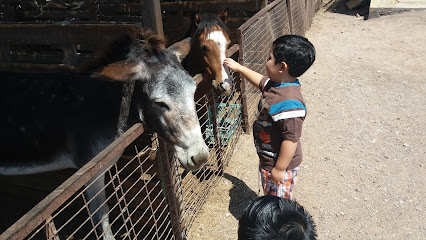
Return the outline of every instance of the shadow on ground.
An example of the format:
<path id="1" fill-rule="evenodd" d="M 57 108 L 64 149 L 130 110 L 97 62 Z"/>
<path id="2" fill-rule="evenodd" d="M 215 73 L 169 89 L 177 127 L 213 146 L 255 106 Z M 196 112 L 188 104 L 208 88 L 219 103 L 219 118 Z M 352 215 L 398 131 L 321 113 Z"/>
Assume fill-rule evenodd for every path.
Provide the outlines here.
<path id="1" fill-rule="evenodd" d="M 257 198 L 258 198 L 258 194 L 254 191 L 249 188 L 243 181 L 229 174 L 225 173 L 224 173 L 223 177 L 231 182 L 233 185 L 229 192 L 230 199 L 229 208 L 230 213 L 238 220 L 239 220 L 244 210 L 251 202 Z"/>

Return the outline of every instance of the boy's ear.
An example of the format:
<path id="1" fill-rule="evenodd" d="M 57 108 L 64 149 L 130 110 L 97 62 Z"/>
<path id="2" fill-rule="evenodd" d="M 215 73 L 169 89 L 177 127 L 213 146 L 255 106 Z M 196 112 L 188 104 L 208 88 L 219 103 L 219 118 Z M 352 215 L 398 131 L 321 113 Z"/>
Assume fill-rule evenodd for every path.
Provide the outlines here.
<path id="1" fill-rule="evenodd" d="M 279 71 L 283 73 L 288 72 L 289 68 L 286 62 L 281 62 L 280 65 L 280 67 Z"/>

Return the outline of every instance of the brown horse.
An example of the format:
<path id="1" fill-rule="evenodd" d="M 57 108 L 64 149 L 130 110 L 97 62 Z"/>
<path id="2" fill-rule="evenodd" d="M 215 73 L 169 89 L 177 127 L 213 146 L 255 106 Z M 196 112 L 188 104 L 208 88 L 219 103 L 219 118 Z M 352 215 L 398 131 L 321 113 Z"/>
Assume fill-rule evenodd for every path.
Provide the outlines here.
<path id="1" fill-rule="evenodd" d="M 188 55 L 184 61 L 183 64 L 191 76 L 198 74 L 202 74 L 202 81 L 198 85 L 195 97 L 198 99 L 211 90 L 212 86 L 219 95 L 226 95 L 230 94 L 232 86 L 232 78 L 223 66 L 223 61 L 226 57 L 226 51 L 230 45 L 229 31 L 225 24 L 228 16 L 228 11 L 224 10 L 218 15 L 209 13 L 195 14 L 194 21 L 195 25 L 197 28 L 192 36 L 191 43 L 191 48 Z"/>

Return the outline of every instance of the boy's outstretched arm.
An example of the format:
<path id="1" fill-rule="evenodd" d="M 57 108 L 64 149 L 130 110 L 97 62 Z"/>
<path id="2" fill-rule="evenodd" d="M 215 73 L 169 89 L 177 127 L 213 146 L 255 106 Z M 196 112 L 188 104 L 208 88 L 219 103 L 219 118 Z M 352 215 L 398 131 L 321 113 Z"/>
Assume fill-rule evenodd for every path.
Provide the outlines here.
<path id="1" fill-rule="evenodd" d="M 264 76 L 263 75 L 252 70 L 246 67 L 241 65 L 237 62 L 230 58 L 225 58 L 224 61 L 225 64 L 233 71 L 241 73 L 251 84 L 257 88 L 259 88 L 259 85 L 261 80 Z"/>

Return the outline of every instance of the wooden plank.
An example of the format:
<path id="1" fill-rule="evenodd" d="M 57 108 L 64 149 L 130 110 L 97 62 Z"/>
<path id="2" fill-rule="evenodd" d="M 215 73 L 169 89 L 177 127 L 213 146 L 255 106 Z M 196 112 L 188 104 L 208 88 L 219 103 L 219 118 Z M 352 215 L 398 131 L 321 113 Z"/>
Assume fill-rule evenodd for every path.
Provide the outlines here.
<path id="1" fill-rule="evenodd" d="M 161 11 L 160 0 L 145 0 L 145 7 L 149 14 L 149 19 L 148 17 L 147 22 L 149 22 L 149 25 L 157 35 L 164 37 L 163 25 L 162 20 Z M 145 26 L 145 21 L 144 24 Z"/>
<path id="2" fill-rule="evenodd" d="M 88 0 L 88 11 L 89 17 L 91 21 L 97 21 L 98 19 L 98 14 L 96 8 L 97 10 L 97 5 L 95 1 L 96 0 Z"/>
<path id="3" fill-rule="evenodd" d="M 14 21 L 15 15 L 15 9 L 13 8 L 11 3 L 14 1 L 10 0 L 3 0 L 4 3 L 2 4 L 3 6 L 3 21 Z"/>
<path id="4" fill-rule="evenodd" d="M 167 12 L 168 11 L 172 11 L 181 10 L 185 12 L 192 12 L 196 11 L 205 12 L 216 12 L 218 13 L 226 8 L 233 9 L 237 9 L 242 11 L 246 11 L 257 12 L 260 8 L 256 1 L 248 0 L 220 0 L 218 1 L 192 1 L 170 2 L 163 2 L 161 5 L 162 10 Z"/>
<path id="5" fill-rule="evenodd" d="M 40 15 L 34 16 L 30 15 L 26 15 L 25 18 L 30 19 L 45 19 L 52 20 L 56 19 L 75 18 L 90 18 L 91 16 L 90 12 L 88 11 L 43 11 Z"/>
<path id="6" fill-rule="evenodd" d="M 68 65 L 62 64 L 46 64 L 24 63 L 1 63 L 0 61 L 0 71 L 11 72 L 41 73 L 48 73 L 57 72 L 72 71 L 75 69 L 74 68 Z"/>
<path id="7" fill-rule="evenodd" d="M 10 42 L 16 44 L 77 44 L 87 42 L 97 42 L 104 41 L 106 37 L 130 31 L 135 28 L 135 24 L 0 24 L 0 43 Z"/>
<path id="8" fill-rule="evenodd" d="M 145 4 L 141 3 L 124 3 L 116 4 L 108 3 L 106 4 L 99 4 L 99 12 L 103 15 L 109 15 L 113 14 L 116 15 L 118 14 L 141 13 L 142 9 L 146 7 Z"/>
<path id="9" fill-rule="evenodd" d="M 235 53 L 239 51 L 239 45 L 237 44 L 235 44 L 228 49 L 226 54 L 228 55 L 226 56 L 230 56 L 229 57 L 234 55 Z"/>

